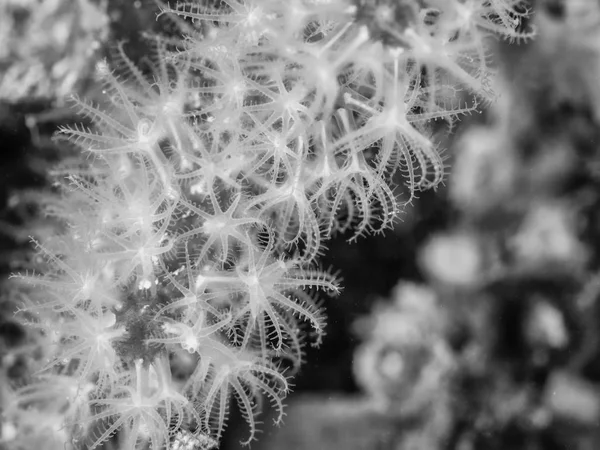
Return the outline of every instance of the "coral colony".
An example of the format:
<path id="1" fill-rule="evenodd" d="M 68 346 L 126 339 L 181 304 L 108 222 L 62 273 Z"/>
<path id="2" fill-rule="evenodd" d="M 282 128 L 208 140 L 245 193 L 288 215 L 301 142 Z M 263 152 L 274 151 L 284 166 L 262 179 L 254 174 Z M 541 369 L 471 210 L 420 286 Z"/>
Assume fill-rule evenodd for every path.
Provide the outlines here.
<path id="1" fill-rule="evenodd" d="M 341 291 L 341 279 L 318 264 L 328 239 L 336 233 L 353 239 L 390 228 L 406 204 L 444 180 L 446 164 L 431 126 L 450 128 L 460 116 L 494 100 L 494 67 L 488 46 L 491 38 L 519 42 L 534 36 L 524 20 L 529 12 L 521 0 L 203 0 L 160 5 L 159 19 L 167 21 L 176 32 L 143 36 L 149 52 L 141 63 L 116 44 L 111 58 L 97 64 L 96 78 L 103 85 L 101 102 L 72 97 L 81 122 L 58 130 L 57 141 L 77 148 L 82 157 L 68 159 L 54 169 L 56 195 L 44 199 L 46 213 L 62 225 L 58 235 L 32 239 L 37 252 L 29 269 L 13 274 L 19 306 L 17 317 L 35 334 L 40 354 L 35 372 L 23 385 L 5 390 L 4 437 L 12 448 L 108 448 L 210 448 L 222 439 L 233 398 L 248 425 L 245 445 L 258 437 L 260 412 L 270 403 L 278 424 L 284 417 L 284 400 L 307 345 L 319 346 L 326 332 L 320 302 Z"/>

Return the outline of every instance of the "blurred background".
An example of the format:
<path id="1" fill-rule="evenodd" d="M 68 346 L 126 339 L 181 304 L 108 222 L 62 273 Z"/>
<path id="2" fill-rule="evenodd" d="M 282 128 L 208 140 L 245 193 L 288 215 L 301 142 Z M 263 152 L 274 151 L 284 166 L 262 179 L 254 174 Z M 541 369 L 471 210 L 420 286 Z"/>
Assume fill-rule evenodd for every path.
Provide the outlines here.
<path id="1" fill-rule="evenodd" d="M 449 176 L 438 190 L 423 193 L 403 214 L 393 230 L 349 244 L 342 235 L 329 242 L 322 266 L 335 268 L 343 279 L 343 295 L 324 303 L 328 318 L 327 338 L 320 349 L 307 348 L 307 362 L 295 378 L 284 427 L 274 428 L 266 410 L 260 438 L 251 448 L 262 450 L 340 449 L 449 450 L 598 450 L 600 444 L 600 4 L 598 0 L 536 0 L 530 20 L 539 32 L 534 41 L 518 45 L 497 41 L 492 49 L 498 66 L 497 101 L 471 116 L 463 117 L 450 135 L 440 132 L 439 140 L 448 158 Z M 96 62 L 110 52 L 109 42 L 125 40 L 128 53 L 139 60 L 144 53 L 140 32 L 152 30 L 164 32 L 170 24 L 156 20 L 156 6 L 149 0 L 0 0 L 0 274 L 8 275 L 29 251 L 29 236 L 50 234 L 55 225 L 37 213 L 35 192 L 53 189 L 49 167 L 68 156 L 70 149 L 58 148 L 51 138 L 57 126 L 77 119 L 62 99 L 72 93 L 94 100 L 99 94 L 91 76 Z M 0 380 L 15 381 L 27 374 L 28 333 L 12 321 L 11 291 L 0 289 Z M 221 449 L 236 449 L 246 430 L 243 420 L 233 414 Z"/>

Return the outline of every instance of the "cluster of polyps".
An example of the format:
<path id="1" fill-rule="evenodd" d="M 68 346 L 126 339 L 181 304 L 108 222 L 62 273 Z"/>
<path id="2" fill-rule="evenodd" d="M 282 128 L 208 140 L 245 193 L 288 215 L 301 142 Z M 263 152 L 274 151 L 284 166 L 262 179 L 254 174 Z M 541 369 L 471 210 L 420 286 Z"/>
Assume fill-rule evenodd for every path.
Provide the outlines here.
<path id="1" fill-rule="evenodd" d="M 354 230 L 352 237 L 390 227 L 401 206 L 390 182 L 395 171 L 404 172 L 410 202 L 417 191 L 434 186 L 443 179 L 443 162 L 427 128 L 430 120 L 448 120 L 472 109 L 449 95 L 462 86 L 488 97 L 488 73 L 482 35 L 504 28 L 510 38 L 516 33 L 519 2 L 426 0 L 405 8 L 407 2 L 364 2 L 293 0 L 228 0 L 221 2 L 192 2 L 165 9 L 187 35 L 179 41 L 154 37 L 148 39 L 154 57 L 152 70 L 144 72 L 119 48 L 111 64 L 101 63 L 97 72 L 107 100 L 104 107 L 73 99 L 82 114 L 94 127 L 63 127 L 61 134 L 87 154 L 88 164 L 67 165 L 62 169 L 63 193 L 51 212 L 66 224 L 64 233 L 38 245 L 44 261 L 36 270 L 42 275 L 21 275 L 33 286 L 22 309 L 43 336 L 56 333 L 41 370 L 71 377 L 76 385 L 96 384 L 77 404 L 83 418 L 76 428 L 87 446 L 97 447 L 118 431 L 127 450 L 148 442 L 155 448 L 166 446 L 185 429 L 219 438 L 225 429 L 230 395 L 234 395 L 254 438 L 261 395 L 267 395 L 282 417 L 282 399 L 289 390 L 287 375 L 302 362 L 304 336 L 313 335 L 318 345 L 325 330 L 316 292 L 338 293 L 336 277 L 314 266 L 327 238 L 335 232 Z M 169 357 L 182 363 L 183 380 L 174 381 Z M 12 412 L 36 402 L 25 401 L 14 401 Z"/>

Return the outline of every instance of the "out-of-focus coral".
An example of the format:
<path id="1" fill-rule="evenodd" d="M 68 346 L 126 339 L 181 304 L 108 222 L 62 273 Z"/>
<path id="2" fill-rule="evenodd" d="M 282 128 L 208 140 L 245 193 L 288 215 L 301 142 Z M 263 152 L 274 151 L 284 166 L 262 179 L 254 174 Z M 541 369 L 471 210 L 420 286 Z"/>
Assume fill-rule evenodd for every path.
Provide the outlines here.
<path id="1" fill-rule="evenodd" d="M 509 239 L 507 245 L 515 253 L 515 258 L 527 266 L 548 263 L 555 261 L 571 265 L 572 268 L 583 267 L 586 261 L 587 252 L 585 247 L 576 233 L 577 216 L 567 204 L 556 202 L 552 203 L 540 202 L 532 205 L 515 234 Z"/>
<path id="2" fill-rule="evenodd" d="M 600 185 L 597 170 L 600 123 L 598 116 L 598 43 L 600 10 L 596 2 L 579 0 L 562 2 L 537 1 L 535 22 L 540 33 L 534 43 L 517 50 L 505 49 L 499 101 L 492 108 L 486 123 L 464 133 L 457 142 L 448 194 L 455 212 L 451 227 L 430 237 L 420 253 L 419 264 L 449 313 L 447 317 L 456 365 L 453 380 L 451 448 L 485 449 L 576 448 L 598 448 L 599 442 L 594 429 L 599 418 L 600 402 L 596 392 L 598 380 L 598 321 L 599 313 L 597 279 L 600 259 L 598 215 Z"/>
<path id="3" fill-rule="evenodd" d="M 356 379 L 377 409 L 389 417 L 395 418 L 398 431 L 398 441 L 394 448 L 412 450 L 439 448 L 442 442 L 447 439 L 451 423 L 450 408 L 451 397 L 450 393 L 455 365 L 454 356 L 446 338 L 446 319 L 435 292 L 426 286 L 402 281 L 393 291 L 391 303 L 381 304 L 374 312 L 357 323 L 357 330 L 364 340 L 357 350 L 354 362 Z"/>
<path id="4" fill-rule="evenodd" d="M 483 259 L 483 250 L 476 237 L 465 232 L 439 234 L 429 241 L 421 252 L 421 263 L 427 270 L 430 277 L 441 283 L 458 286 L 470 286 L 477 285 L 481 282 L 486 263 Z"/>
<path id="5" fill-rule="evenodd" d="M 107 38 L 109 21 L 106 12 L 106 0 L 3 0 L 0 4 L 0 91 L 0 101 L 13 103 L 17 102 L 58 99 L 72 93 L 76 85 L 84 79 L 93 68 L 94 54 L 99 48 L 99 43 Z"/>
<path id="6" fill-rule="evenodd" d="M 358 322 L 357 329 L 365 339 L 357 351 L 355 358 L 355 375 L 358 382 L 371 397 L 386 413 L 406 416 L 423 413 L 434 405 L 451 371 L 453 363 L 451 353 L 443 337 L 443 320 L 435 294 L 426 287 L 411 283 L 401 283 L 394 291 L 392 305 L 382 305 L 370 316 Z"/>

